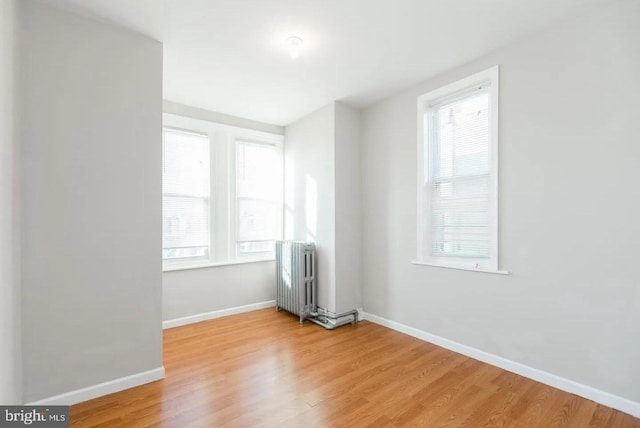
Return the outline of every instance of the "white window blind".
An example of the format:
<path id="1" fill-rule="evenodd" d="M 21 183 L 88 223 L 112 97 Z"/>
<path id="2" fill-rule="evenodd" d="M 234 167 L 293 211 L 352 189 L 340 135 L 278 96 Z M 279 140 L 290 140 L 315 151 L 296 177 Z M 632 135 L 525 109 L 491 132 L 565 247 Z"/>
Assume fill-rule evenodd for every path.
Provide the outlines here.
<path id="1" fill-rule="evenodd" d="M 489 98 L 486 88 L 479 90 L 475 89 L 461 99 L 435 106 L 429 109 L 434 134 L 433 142 L 430 146 L 430 174 L 428 186 L 430 205 L 430 218 L 428 222 L 431 239 L 431 251 L 433 255 L 479 258 L 488 258 L 490 254 L 490 224 L 489 211 L 490 207 L 489 194 L 489 123 L 488 116 Z"/>
<path id="2" fill-rule="evenodd" d="M 205 135 L 165 128 L 163 142 L 164 146 L 163 157 L 163 259 L 181 259 L 208 258 L 210 253 L 210 183 L 209 138 Z"/>
<path id="3" fill-rule="evenodd" d="M 420 153 L 418 228 L 418 261 L 451 267 L 497 271 L 497 71 L 497 67 L 419 97 L 420 129 Z"/>
<path id="4" fill-rule="evenodd" d="M 239 255 L 252 255 L 265 252 L 273 252 L 275 248 L 275 241 L 280 236 L 281 210 L 282 172 L 281 157 L 278 149 L 275 145 L 241 140 L 236 142 L 236 197 L 237 229 L 236 250 Z"/>

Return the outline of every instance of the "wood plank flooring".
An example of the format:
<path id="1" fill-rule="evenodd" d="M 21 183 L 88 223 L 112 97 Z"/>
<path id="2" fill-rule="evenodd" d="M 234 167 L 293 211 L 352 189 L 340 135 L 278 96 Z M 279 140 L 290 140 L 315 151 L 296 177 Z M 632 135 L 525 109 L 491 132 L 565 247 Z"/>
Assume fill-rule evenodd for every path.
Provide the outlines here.
<path id="1" fill-rule="evenodd" d="M 295 316 L 266 309 L 171 329 L 164 331 L 164 360 L 166 379 L 71 406 L 71 427 L 363 427 L 410 426 L 435 427 L 583 427 L 640 428 L 640 420 L 628 415 L 366 321 L 329 331 L 311 323 L 299 324 Z"/>

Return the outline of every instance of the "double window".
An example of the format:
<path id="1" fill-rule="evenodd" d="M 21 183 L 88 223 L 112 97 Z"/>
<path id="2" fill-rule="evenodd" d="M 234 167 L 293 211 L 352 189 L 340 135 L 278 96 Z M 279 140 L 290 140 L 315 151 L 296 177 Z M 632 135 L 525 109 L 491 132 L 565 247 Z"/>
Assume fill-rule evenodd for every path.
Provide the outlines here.
<path id="1" fill-rule="evenodd" d="M 274 259 L 275 240 L 282 237 L 282 195 L 283 191 L 282 136 L 166 114 L 164 118 L 163 145 L 163 269 L 175 269 Z"/>
<path id="2" fill-rule="evenodd" d="M 490 271 L 498 271 L 497 222 L 498 147 L 497 143 L 498 95 L 498 69 L 495 67 L 421 96 L 418 101 L 419 121 L 418 244 L 418 262 L 443 266 Z"/>

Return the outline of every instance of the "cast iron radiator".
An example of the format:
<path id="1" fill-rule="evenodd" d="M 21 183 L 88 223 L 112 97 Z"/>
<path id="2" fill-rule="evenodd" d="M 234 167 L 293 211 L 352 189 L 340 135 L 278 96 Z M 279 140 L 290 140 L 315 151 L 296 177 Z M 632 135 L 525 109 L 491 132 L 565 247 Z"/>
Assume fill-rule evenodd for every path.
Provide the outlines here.
<path id="1" fill-rule="evenodd" d="M 317 311 L 315 269 L 315 244 L 311 242 L 289 241 L 276 241 L 276 310 L 283 309 L 300 317 L 301 323 Z"/>

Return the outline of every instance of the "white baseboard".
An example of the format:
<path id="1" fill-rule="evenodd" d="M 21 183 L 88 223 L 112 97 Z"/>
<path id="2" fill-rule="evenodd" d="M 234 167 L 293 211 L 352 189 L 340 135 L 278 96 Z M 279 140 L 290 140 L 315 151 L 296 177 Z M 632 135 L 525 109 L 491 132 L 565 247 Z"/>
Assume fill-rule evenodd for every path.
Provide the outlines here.
<path id="1" fill-rule="evenodd" d="M 577 395 L 640 418 L 640 403 L 555 375 L 484 351 L 390 320 L 363 311 L 363 319 L 367 320 L 450 350 L 531 379 L 567 392 Z"/>
<path id="2" fill-rule="evenodd" d="M 192 315 L 190 316 L 163 321 L 163 329 L 171 328 L 199 322 L 227 316 L 271 307 L 275 307 L 275 300 L 271 300 L 263 302 L 235 307 L 209 312 Z"/>
<path id="3" fill-rule="evenodd" d="M 138 386 L 165 378 L 165 370 L 163 366 L 155 369 L 116 379 L 73 391 L 29 403 L 27 405 L 72 405 L 102 396 Z"/>

